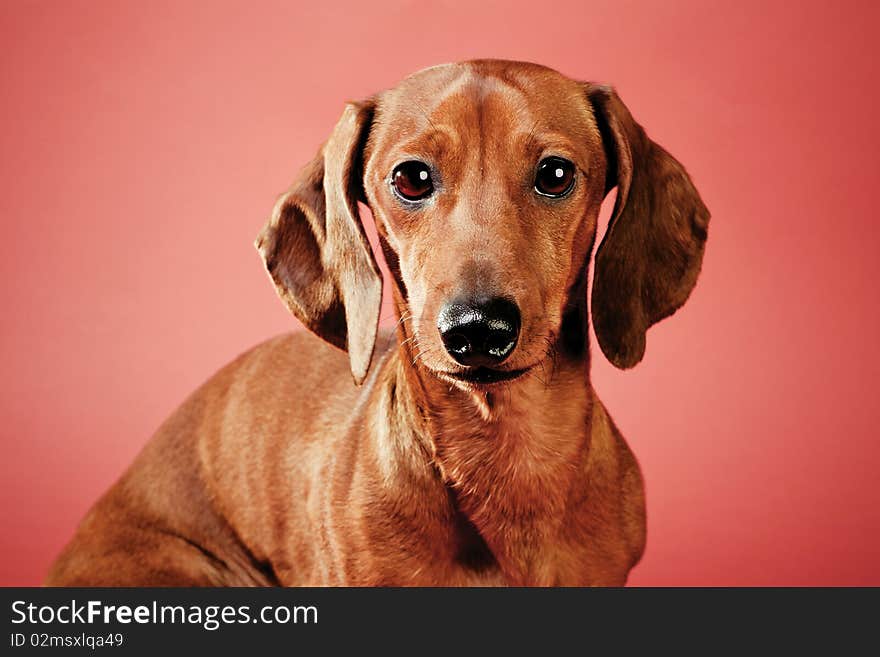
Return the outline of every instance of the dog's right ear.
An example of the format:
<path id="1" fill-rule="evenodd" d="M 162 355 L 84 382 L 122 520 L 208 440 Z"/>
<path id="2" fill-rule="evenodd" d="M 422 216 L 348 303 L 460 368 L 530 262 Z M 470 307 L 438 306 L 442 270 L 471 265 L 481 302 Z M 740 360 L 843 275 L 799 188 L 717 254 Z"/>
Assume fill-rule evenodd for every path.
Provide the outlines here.
<path id="1" fill-rule="evenodd" d="M 330 137 L 312 161 L 306 165 L 288 191 L 278 199 L 270 219 L 256 239 L 255 244 L 280 297 L 295 316 L 314 333 L 334 345 L 348 351 L 353 376 L 357 384 L 363 383 L 370 365 L 378 326 L 382 289 L 382 280 L 358 213 L 358 199 L 363 197 L 361 165 L 363 148 L 367 139 L 374 109 L 373 101 L 348 104 Z"/>

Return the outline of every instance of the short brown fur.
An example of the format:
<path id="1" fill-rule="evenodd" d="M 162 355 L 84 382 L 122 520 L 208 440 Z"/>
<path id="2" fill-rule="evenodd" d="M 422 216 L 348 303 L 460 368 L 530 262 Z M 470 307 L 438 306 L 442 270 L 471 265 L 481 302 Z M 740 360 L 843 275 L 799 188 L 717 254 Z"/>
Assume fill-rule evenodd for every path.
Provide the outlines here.
<path id="1" fill-rule="evenodd" d="M 612 224 L 598 251 L 591 313 L 602 350 L 617 367 L 633 367 L 644 355 L 646 329 L 684 304 L 699 274 L 709 215 L 682 166 L 646 136 L 612 89 L 574 81 L 536 64 L 483 60 L 426 69 L 366 101 L 349 104 L 327 143 L 280 201 L 256 243 L 282 300 L 311 331 L 275 338 L 242 355 L 210 379 L 167 420 L 122 478 L 96 503 L 49 573 L 49 585 L 622 585 L 645 548 L 645 515 L 642 479 L 635 459 L 590 384 L 586 287 L 599 207 L 608 190 L 619 188 Z M 510 382 L 487 385 L 462 382 L 453 376 L 462 369 L 443 350 L 435 323 L 441 305 L 462 292 L 513 298 L 523 314 L 519 342 L 503 369 L 528 371 Z M 393 279 L 393 296 L 399 320 L 393 333 L 377 335 L 382 281 L 358 216 L 359 200 L 371 207 Z M 415 158 L 429 162 L 437 175 L 435 195 L 416 210 L 398 201 L 388 181 L 394 165 Z M 576 185 L 565 199 L 541 199 L 531 187 L 537 162 L 552 153 L 576 164 Z"/>

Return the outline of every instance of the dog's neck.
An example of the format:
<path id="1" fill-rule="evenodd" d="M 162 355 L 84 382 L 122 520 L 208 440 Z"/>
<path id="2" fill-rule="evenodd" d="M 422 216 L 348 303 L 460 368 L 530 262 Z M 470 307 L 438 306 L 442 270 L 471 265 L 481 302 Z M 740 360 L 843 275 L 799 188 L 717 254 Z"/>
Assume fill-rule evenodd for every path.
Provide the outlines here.
<path id="1" fill-rule="evenodd" d="M 445 382 L 418 366 L 412 367 L 412 352 L 401 328 L 397 358 L 395 392 L 401 404 L 412 407 L 414 420 L 413 435 L 420 441 L 460 509 L 478 531 L 509 579 L 523 583 L 542 580 L 540 558 L 561 528 L 571 491 L 578 488 L 579 477 L 583 477 L 589 445 L 593 395 L 589 380 L 589 354 L 586 344 L 586 310 L 581 304 L 567 314 L 554 350 L 537 369 L 515 381 L 485 389 L 467 389 Z"/>

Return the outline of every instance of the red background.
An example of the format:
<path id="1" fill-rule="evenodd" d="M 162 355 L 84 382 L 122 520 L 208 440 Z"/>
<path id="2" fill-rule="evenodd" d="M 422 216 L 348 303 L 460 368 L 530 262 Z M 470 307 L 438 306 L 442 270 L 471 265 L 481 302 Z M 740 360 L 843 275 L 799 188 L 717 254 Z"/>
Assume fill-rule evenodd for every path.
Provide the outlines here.
<path id="1" fill-rule="evenodd" d="M 89 505 L 119 475 L 157 426 L 192 389 L 241 350 L 294 324 L 271 288 L 251 243 L 279 193 L 327 135 L 347 99 L 363 97 L 428 64 L 486 56 L 538 61 L 574 77 L 612 82 L 649 132 L 687 165 L 714 216 L 702 277 L 690 302 L 674 317 L 651 330 L 645 362 L 631 372 L 614 371 L 594 346 L 594 384 L 639 458 L 646 476 L 649 526 L 648 551 L 629 581 L 642 585 L 880 584 L 880 441 L 878 437 L 878 234 L 874 192 L 878 183 L 877 3 L 753 2 L 355 2 L 295 3 L 17 1 L 0 7 L 0 205 L 3 233 L 0 243 L 0 436 L 3 453 L 0 584 L 37 584 Z"/>

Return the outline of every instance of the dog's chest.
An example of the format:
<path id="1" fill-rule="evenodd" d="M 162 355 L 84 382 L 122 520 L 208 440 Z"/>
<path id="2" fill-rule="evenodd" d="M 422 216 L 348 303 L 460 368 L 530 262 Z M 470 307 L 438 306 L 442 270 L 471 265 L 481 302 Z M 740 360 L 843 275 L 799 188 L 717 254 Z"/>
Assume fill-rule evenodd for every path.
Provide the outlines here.
<path id="1" fill-rule="evenodd" d="M 568 546 L 562 536 L 572 484 L 581 470 L 587 436 L 585 404 L 579 408 L 563 409 L 554 413 L 518 413 L 516 408 L 508 408 L 491 423 L 462 419 L 452 423 L 446 422 L 436 436 L 436 457 L 443 477 L 454 493 L 455 504 L 471 524 L 493 561 L 493 567 L 477 571 L 464 569 L 461 575 L 474 585 L 501 584 L 554 584 L 564 577 L 564 573 L 577 570 L 573 563 L 582 560 L 586 546 Z"/>

